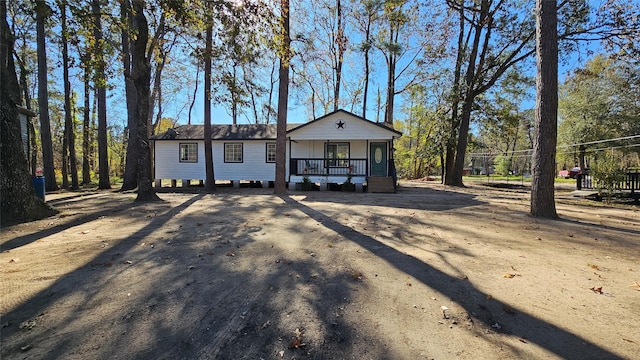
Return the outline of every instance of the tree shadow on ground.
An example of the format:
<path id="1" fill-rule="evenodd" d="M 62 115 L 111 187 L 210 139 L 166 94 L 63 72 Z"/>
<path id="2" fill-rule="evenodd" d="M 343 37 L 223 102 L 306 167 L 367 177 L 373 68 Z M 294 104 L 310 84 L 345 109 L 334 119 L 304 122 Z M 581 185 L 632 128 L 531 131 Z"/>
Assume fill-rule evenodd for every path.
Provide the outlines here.
<path id="1" fill-rule="evenodd" d="M 504 310 L 512 308 L 507 304 L 494 299 L 478 289 L 466 279 L 453 277 L 413 257 L 399 251 L 334 220 L 320 211 L 287 197 L 283 197 L 290 205 L 302 211 L 310 217 L 321 220 L 323 225 L 342 235 L 347 239 L 369 251 L 391 264 L 399 270 L 448 297 L 461 306 L 470 314 L 474 314 L 488 329 L 498 321 L 501 325 L 501 332 L 536 344 L 549 351 L 563 358 L 602 359 L 615 359 L 619 356 L 555 325 L 545 321 L 525 312 L 519 312 L 515 315 L 509 314 Z"/>
<path id="2" fill-rule="evenodd" d="M 69 216 L 69 214 L 58 214 L 58 216 L 41 220 L 53 224 L 60 221 L 60 224 L 47 228 L 41 230 L 37 232 L 13 238 L 0 244 L 0 251 L 12 250 L 44 238 L 80 225 L 85 224 L 105 216 L 109 216 L 127 209 L 129 209 L 133 206 L 130 201 L 120 203 L 116 203 L 109 196 L 99 200 L 93 200 L 95 211 L 83 216 L 74 216 L 69 222 L 69 219 L 58 221 L 64 217 Z M 55 201 L 50 201 L 50 203 L 55 203 Z"/>
<path id="3" fill-rule="evenodd" d="M 256 218 L 251 211 L 251 201 L 243 197 L 228 196 L 218 200 L 215 207 L 198 205 L 198 201 L 207 195 L 199 194 L 153 217 L 141 217 L 147 224 L 125 238 L 111 240 L 115 244 L 76 270 L 62 277 L 3 317 L 1 358 L 15 358 L 27 356 L 55 359 L 162 358 L 188 359 L 229 358 L 276 358 L 281 352 L 290 357 L 318 358 L 357 357 L 368 352 L 379 358 L 393 358 L 380 339 L 363 329 L 358 332 L 359 342 L 353 341 L 355 331 L 345 319 L 335 315 L 348 303 L 355 288 L 366 286 L 345 269 L 324 269 L 309 252 L 318 244 L 305 242 L 309 230 L 304 214 L 292 212 L 291 206 L 272 196 L 271 218 L 284 219 L 276 224 L 297 232 L 297 241 L 309 247 L 289 249 L 254 240 L 271 232 L 269 219 Z M 160 205 L 153 204 L 132 211 L 151 213 L 163 209 Z M 32 321 L 37 325 L 27 330 L 19 325 Z M 96 214 L 82 218 L 87 221 L 98 218 Z"/>

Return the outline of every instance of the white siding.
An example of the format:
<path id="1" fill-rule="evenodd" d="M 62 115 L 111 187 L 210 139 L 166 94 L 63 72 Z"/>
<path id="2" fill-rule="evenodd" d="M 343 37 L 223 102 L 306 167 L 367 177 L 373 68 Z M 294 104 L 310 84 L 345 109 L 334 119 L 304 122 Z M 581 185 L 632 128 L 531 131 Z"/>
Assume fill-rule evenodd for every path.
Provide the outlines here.
<path id="1" fill-rule="evenodd" d="M 180 179 L 205 180 L 204 141 L 163 141 L 155 141 L 155 179 Z M 275 181 L 275 163 L 266 163 L 266 143 L 275 141 L 243 141 L 243 163 L 224 163 L 224 143 L 238 143 L 238 141 L 212 141 L 214 168 L 214 175 L 217 180 L 231 180 L 235 181 L 244 180 Z M 194 163 L 179 162 L 179 143 L 198 143 L 198 161 Z"/>
<path id="2" fill-rule="evenodd" d="M 154 149 L 155 175 L 155 179 L 188 179 L 199 180 L 205 178 L 204 145 L 204 141 L 176 141 L 156 141 Z M 194 163 L 179 161 L 179 143 L 193 143 L 195 142 L 198 144 L 198 161 Z"/>
<path id="3" fill-rule="evenodd" d="M 353 116 L 343 112 L 338 112 L 308 125 L 304 126 L 297 130 L 290 132 L 290 138 L 294 140 L 330 140 L 334 141 L 341 140 L 386 140 L 398 135 L 375 124 L 365 120 Z M 343 128 L 339 128 L 335 123 L 341 121 L 344 123 Z"/>
<path id="4" fill-rule="evenodd" d="M 266 163 L 266 143 L 275 141 L 252 140 L 243 142 L 243 163 L 224 163 L 224 143 L 239 143 L 239 141 L 216 141 L 212 143 L 214 162 L 214 168 L 215 178 L 219 180 L 244 180 L 275 181 L 275 163 Z"/>
<path id="5" fill-rule="evenodd" d="M 291 147 L 291 158 L 315 158 L 320 159 L 324 158 L 324 147 L 327 140 L 320 141 L 300 140 L 296 142 L 292 142 Z M 350 158 L 356 158 L 363 159 L 367 158 L 367 140 L 358 140 L 354 141 L 344 140 L 340 141 L 336 140 L 331 140 L 331 142 L 348 142 L 350 145 Z"/>

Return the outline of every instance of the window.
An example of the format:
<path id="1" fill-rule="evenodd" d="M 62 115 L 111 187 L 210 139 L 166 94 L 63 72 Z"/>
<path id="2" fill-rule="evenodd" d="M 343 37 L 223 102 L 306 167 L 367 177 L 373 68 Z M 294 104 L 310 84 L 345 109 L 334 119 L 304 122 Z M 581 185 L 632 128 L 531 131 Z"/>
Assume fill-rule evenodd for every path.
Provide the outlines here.
<path id="1" fill-rule="evenodd" d="M 224 163 L 243 163 L 243 143 L 224 143 Z"/>
<path id="2" fill-rule="evenodd" d="M 350 154 L 349 143 L 325 143 L 325 158 L 328 159 L 328 166 L 335 167 L 345 167 L 349 166 L 349 160 Z"/>
<path id="3" fill-rule="evenodd" d="M 198 162 L 198 148 L 197 143 L 182 143 L 179 145 L 180 151 L 180 162 Z"/>
<path id="4" fill-rule="evenodd" d="M 276 143 L 267 143 L 266 146 L 266 162 L 268 163 L 272 163 L 276 162 Z"/>

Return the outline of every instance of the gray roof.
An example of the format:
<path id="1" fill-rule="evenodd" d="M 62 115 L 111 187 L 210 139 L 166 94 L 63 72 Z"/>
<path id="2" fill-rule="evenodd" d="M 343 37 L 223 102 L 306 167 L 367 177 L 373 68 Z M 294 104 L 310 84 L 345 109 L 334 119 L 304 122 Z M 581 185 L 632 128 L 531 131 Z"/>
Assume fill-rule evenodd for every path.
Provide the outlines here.
<path id="1" fill-rule="evenodd" d="M 211 128 L 212 133 L 211 140 L 276 140 L 277 124 L 243 124 L 241 125 L 212 125 Z M 170 129 L 163 133 L 151 136 L 150 140 L 195 140 L 204 139 L 204 125 L 183 125 Z M 287 124 L 287 131 L 301 125 L 299 124 Z"/>

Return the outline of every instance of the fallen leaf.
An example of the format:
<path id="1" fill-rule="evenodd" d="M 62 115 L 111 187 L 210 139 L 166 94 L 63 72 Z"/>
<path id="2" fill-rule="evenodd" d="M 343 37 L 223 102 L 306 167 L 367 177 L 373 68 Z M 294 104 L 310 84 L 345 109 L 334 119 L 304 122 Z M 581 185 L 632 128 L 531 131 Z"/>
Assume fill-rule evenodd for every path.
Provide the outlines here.
<path id="1" fill-rule="evenodd" d="M 593 287 L 589 289 L 596 293 L 601 294 L 603 293 L 602 288 L 602 287 Z"/>
<path id="2" fill-rule="evenodd" d="M 505 278 L 513 278 L 517 275 L 516 274 L 506 273 L 502 276 Z"/>
<path id="3" fill-rule="evenodd" d="M 364 275 L 360 272 L 353 272 L 352 275 L 351 275 L 354 280 L 362 280 L 364 279 Z"/>
<path id="4" fill-rule="evenodd" d="M 235 253 L 230 251 L 231 252 L 227 252 L 226 255 L 226 256 L 230 256 L 231 257 L 235 256 Z"/>
<path id="5" fill-rule="evenodd" d="M 298 338 L 299 338 L 303 335 L 303 331 L 302 331 L 298 328 L 294 331 L 294 335 Z"/>
<path id="6" fill-rule="evenodd" d="M 635 343 L 635 342 L 629 339 L 623 338 L 622 339 L 622 340 L 630 343 Z"/>
<path id="7" fill-rule="evenodd" d="M 527 342 L 525 339 L 521 338 L 517 339 L 521 342 L 526 344 Z"/>
<path id="8" fill-rule="evenodd" d="M 636 290 L 639 291 L 640 291 L 640 285 L 637 281 L 635 282 L 633 282 L 635 283 L 629 286 Z"/>
<path id="9" fill-rule="evenodd" d="M 594 264 L 588 264 L 590 267 L 596 270 L 601 271 L 601 270 L 598 265 Z"/>

